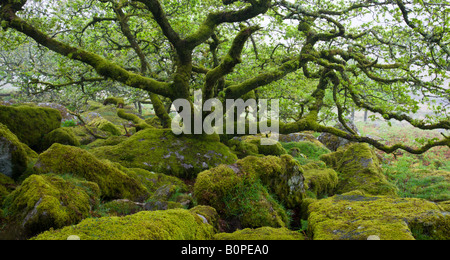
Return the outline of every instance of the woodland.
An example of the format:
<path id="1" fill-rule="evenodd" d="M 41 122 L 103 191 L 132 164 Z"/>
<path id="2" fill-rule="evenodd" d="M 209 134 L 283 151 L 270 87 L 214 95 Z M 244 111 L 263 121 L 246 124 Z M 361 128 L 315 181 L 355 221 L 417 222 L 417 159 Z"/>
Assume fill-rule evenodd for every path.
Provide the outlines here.
<path id="1" fill-rule="evenodd" d="M 447 0 L 85 0 L 0 0 L 0 239 L 169 240 L 449 240 L 450 236 L 450 4 Z M 185 120 L 176 124 L 188 130 L 180 134 L 174 131 L 174 118 L 182 112 L 190 112 L 194 123 L 196 112 L 206 118 L 219 109 L 204 109 L 212 98 L 224 106 L 230 100 L 255 101 L 256 108 L 236 109 L 231 116 L 224 112 L 214 114 L 236 125 L 232 132 L 199 130 Z M 276 119 L 256 113 L 265 109 L 261 100 L 269 100 L 268 110 L 278 108 Z M 183 109 L 174 105 L 178 99 L 187 102 Z M 269 146 L 262 141 L 269 137 L 277 137 Z M 277 126 L 276 130 L 264 131 L 266 125 Z M 237 131 L 242 121 L 244 132 Z"/>

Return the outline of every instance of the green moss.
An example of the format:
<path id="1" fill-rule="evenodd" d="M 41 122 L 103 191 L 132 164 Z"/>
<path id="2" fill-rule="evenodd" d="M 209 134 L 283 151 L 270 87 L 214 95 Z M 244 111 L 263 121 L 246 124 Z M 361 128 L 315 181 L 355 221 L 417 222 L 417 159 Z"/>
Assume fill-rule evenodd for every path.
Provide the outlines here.
<path id="1" fill-rule="evenodd" d="M 305 193 L 303 170 L 299 164 L 290 155 L 283 155 L 279 157 L 275 156 L 258 157 L 250 156 L 236 162 L 239 171 L 243 172 L 256 179 L 260 179 L 264 185 L 268 188 L 270 193 L 275 194 L 278 200 L 286 207 L 292 209 L 300 205 L 302 200 L 306 196 Z"/>
<path id="2" fill-rule="evenodd" d="M 16 179 L 25 171 L 30 160 L 30 156 L 34 157 L 33 153 L 36 154 L 24 144 L 20 142 L 18 138 L 4 125 L 0 123 L 0 174 L 3 174 L 14 179 Z"/>
<path id="3" fill-rule="evenodd" d="M 219 229 L 219 215 L 216 210 L 212 207 L 203 205 L 200 205 L 190 209 L 190 212 L 198 215 L 202 218 L 204 223 L 206 222 L 211 225 L 214 229 L 214 232 L 217 232 Z"/>
<path id="4" fill-rule="evenodd" d="M 304 170 L 303 175 L 305 179 L 304 184 L 305 182 L 305 188 L 314 195 L 314 198 L 319 198 L 328 196 L 334 194 L 334 191 L 338 184 L 338 176 L 336 172 L 332 169 L 328 168 L 322 169 L 317 166 L 315 167 L 311 167 L 307 170 Z"/>
<path id="5" fill-rule="evenodd" d="M 373 195 L 396 195 L 398 189 L 392 184 L 388 182 L 382 172 L 379 160 L 372 148 L 370 148 L 368 144 L 352 144 L 339 151 L 320 157 L 326 162 L 329 167 L 333 167 L 338 173 L 339 179 L 339 183 L 336 189 L 336 193 L 343 193 L 355 190 L 362 190 Z"/>
<path id="6" fill-rule="evenodd" d="M 220 165 L 217 167 L 203 172 L 198 175 L 194 188 L 194 196 L 200 204 L 210 205 L 216 209 L 220 215 L 229 220 L 236 218 L 243 227 L 260 227 L 264 226 L 281 227 L 289 225 L 289 220 L 284 207 L 289 208 L 293 208 L 298 207 L 305 196 L 305 191 L 303 185 L 303 178 L 301 169 L 296 161 L 290 156 L 284 155 L 280 157 L 272 156 L 261 157 L 249 156 L 231 165 Z"/>
<path id="7" fill-rule="evenodd" d="M 88 125 L 99 129 L 106 132 L 110 133 L 112 135 L 117 136 L 122 135 L 122 132 L 112 123 L 106 119 L 98 117 L 90 121 Z"/>
<path id="8" fill-rule="evenodd" d="M 171 130 L 163 129 L 147 129 L 138 132 L 126 140 L 115 146 L 101 147 L 91 149 L 90 152 L 99 158 L 104 158 L 122 165 L 129 168 L 140 168 L 155 172 L 168 174 L 181 178 L 190 179 L 194 179 L 199 172 L 222 163 L 234 163 L 237 159 L 236 155 L 232 153 L 228 147 L 217 141 L 199 136 L 175 136 Z"/>
<path id="9" fill-rule="evenodd" d="M 366 195 L 358 191 L 335 196 L 327 199 L 317 200 L 310 204 L 308 210 L 309 216 L 308 220 L 309 224 L 308 229 L 309 235 L 315 239 L 320 240 L 353 239 L 366 239 L 371 235 L 377 235 L 383 240 L 407 240 L 414 239 L 410 227 L 420 225 L 436 231 L 438 233 L 449 238 L 448 227 L 448 222 L 449 216 L 445 217 L 441 212 L 441 208 L 435 204 L 421 199 L 409 199 L 381 196 L 374 196 Z"/>
<path id="10" fill-rule="evenodd" d="M 43 151 L 49 148 L 52 144 L 57 143 L 67 145 L 76 146 L 80 146 L 81 144 L 77 138 L 76 137 L 72 129 L 73 128 L 59 128 L 54 130 L 46 135 L 45 136 L 42 143 L 42 149 Z"/>
<path id="11" fill-rule="evenodd" d="M 245 229 L 236 231 L 232 233 L 219 233 L 214 236 L 214 240 L 304 240 L 304 236 L 301 233 L 284 228 L 260 227 L 262 228 L 252 229 L 249 228 Z"/>
<path id="12" fill-rule="evenodd" d="M 258 146 L 255 144 L 240 141 L 240 140 L 235 139 L 231 139 L 226 142 L 226 144 L 240 159 L 250 155 L 257 156 L 258 156 L 259 151 L 258 150 Z"/>
<path id="13" fill-rule="evenodd" d="M 128 139 L 128 137 L 124 136 L 110 136 L 109 138 L 105 139 L 98 139 L 91 143 L 87 144 L 86 148 L 89 149 L 98 147 L 109 146 L 113 146 L 119 144 L 124 141 Z"/>
<path id="14" fill-rule="evenodd" d="M 162 211 L 145 211 L 123 217 L 116 217 L 92 218 L 86 219 L 77 225 L 64 228 L 60 230 L 50 231 L 45 232 L 33 238 L 36 240 L 66 240 L 69 235 L 77 235 L 83 240 L 208 240 L 212 238 L 214 234 L 213 227 L 205 222 L 196 214 L 184 209 L 173 209 Z"/>
<path id="15" fill-rule="evenodd" d="M 216 209 L 219 214 L 224 218 L 228 220 L 237 219 L 243 227 L 257 227 L 266 226 L 281 227 L 286 226 L 287 220 L 287 215 L 282 206 L 273 199 L 259 180 L 245 174 L 236 174 L 233 169 L 225 165 L 221 165 L 217 167 L 199 174 L 194 187 L 194 196 L 199 204 L 208 205 Z"/>
<path id="16" fill-rule="evenodd" d="M 104 100 L 103 105 L 107 106 L 105 105 L 113 104 L 120 108 L 123 108 L 125 106 L 125 102 L 123 98 L 111 97 L 109 97 Z"/>
<path id="17" fill-rule="evenodd" d="M 59 176 L 51 175 L 31 175 L 15 190 L 5 199 L 4 206 L 4 213 L 12 223 L 18 225 L 18 229 L 22 227 L 27 235 L 33 235 L 51 228 L 59 228 L 77 223 L 89 215 L 90 210 L 98 201 L 100 191 L 96 184 L 83 181 L 70 177 L 63 178 Z"/>
<path id="18" fill-rule="evenodd" d="M 0 209 L 4 199 L 8 194 L 14 190 L 16 185 L 15 184 L 14 180 L 5 175 L 0 173 Z M 0 216 L 1 218 L 1 213 Z"/>
<path id="19" fill-rule="evenodd" d="M 297 142 L 281 143 L 285 150 L 290 151 L 293 149 L 298 152 L 298 156 L 292 156 L 297 158 L 301 164 L 306 164 L 310 162 L 319 160 L 320 156 L 331 153 L 330 152 L 330 150 L 329 150 L 325 147 L 316 143 L 308 141 L 299 141 Z"/>
<path id="20" fill-rule="evenodd" d="M 261 140 L 262 136 L 258 135 L 256 136 L 248 136 L 240 137 L 241 141 L 245 143 L 245 144 L 249 144 L 253 145 L 257 147 L 258 151 L 257 153 L 265 155 L 270 155 L 279 156 L 287 153 L 285 149 L 283 147 L 279 142 L 275 142 L 274 144 L 270 145 L 261 145 Z"/>
<path id="21" fill-rule="evenodd" d="M 109 161 L 97 159 L 94 155 L 80 148 L 58 144 L 53 144 L 49 149 L 40 155 L 33 169 L 38 173 L 50 173 L 63 174 L 70 173 L 98 184 L 101 191 L 102 197 L 109 199 L 117 199 L 126 198 L 134 200 L 141 200 L 147 196 L 148 192 L 142 184 L 136 179 L 119 169 Z"/>
<path id="22" fill-rule="evenodd" d="M 50 108 L 34 107 L 26 105 L 20 106 L 0 106 L 0 122 L 7 126 L 11 132 L 12 132 L 17 136 L 20 141 L 26 144 L 35 151 L 40 151 L 41 146 L 41 142 L 44 136 L 54 130 L 60 127 L 62 118 L 60 113 L 58 110 Z"/>

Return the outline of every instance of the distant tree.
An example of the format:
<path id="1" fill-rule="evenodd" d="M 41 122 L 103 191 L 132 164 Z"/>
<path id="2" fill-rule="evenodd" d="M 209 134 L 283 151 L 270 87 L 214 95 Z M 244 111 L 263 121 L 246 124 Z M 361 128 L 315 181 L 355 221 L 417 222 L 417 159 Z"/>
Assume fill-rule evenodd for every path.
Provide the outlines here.
<path id="1" fill-rule="evenodd" d="M 439 140 L 429 140 L 420 147 L 413 148 L 405 144 L 386 145 L 376 140 L 358 135 L 347 126 L 345 114 L 355 109 L 363 109 L 379 115 L 387 120 L 393 119 L 409 122 L 412 126 L 425 130 L 450 129 L 449 111 L 450 91 L 447 83 L 450 46 L 450 4 L 444 0 L 423 1 L 385 0 L 342 1 L 320 0 L 293 1 L 273 0 L 136 0 L 98 0 L 52 1 L 0 0 L 1 39 L 23 39 L 12 43 L 12 48 L 31 44 L 29 38 L 38 44 L 29 47 L 33 52 L 28 57 L 34 60 L 33 74 L 24 79 L 28 85 L 44 86 L 48 89 L 60 89 L 67 86 L 96 86 L 105 90 L 112 86 L 127 87 L 148 93 L 157 115 L 168 128 L 170 119 L 164 104 L 181 98 L 193 101 L 194 90 L 202 89 L 203 101 L 216 97 L 222 100 L 252 97 L 281 99 L 281 134 L 310 130 L 329 133 L 357 142 L 366 142 L 383 151 L 391 153 L 399 149 L 418 154 L 423 153 L 436 146 L 450 146 L 450 137 L 446 136 Z M 413 117 L 422 104 L 429 104 L 435 115 L 420 120 Z M 331 120 L 340 121 L 349 132 L 323 124 Z M 441 101 L 436 103 L 428 102 L 436 99 Z M 9 56 L 6 61 L 18 58 Z M 38 66 L 44 60 L 46 66 Z M 42 47 L 53 52 L 48 54 Z M 37 50 L 42 51 L 42 58 Z"/>

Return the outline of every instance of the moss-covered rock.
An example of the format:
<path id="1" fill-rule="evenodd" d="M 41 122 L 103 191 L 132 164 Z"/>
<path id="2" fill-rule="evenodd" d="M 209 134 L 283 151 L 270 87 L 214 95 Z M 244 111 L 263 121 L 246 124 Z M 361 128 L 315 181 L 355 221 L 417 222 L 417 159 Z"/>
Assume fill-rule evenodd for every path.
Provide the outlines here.
<path id="1" fill-rule="evenodd" d="M 4 125 L 0 123 L 0 175 L 5 175 L 14 179 L 17 179 L 27 168 L 27 166 L 30 161 L 30 157 L 37 157 L 37 154 L 31 150 L 28 146 L 20 142 L 18 138 Z"/>
<path id="2" fill-rule="evenodd" d="M 77 140 L 78 140 L 81 145 L 88 145 L 96 141 L 97 140 L 105 140 L 112 136 L 109 132 L 103 131 L 97 128 L 85 125 L 86 126 L 79 126 L 71 127 L 72 130 Z"/>
<path id="3" fill-rule="evenodd" d="M 100 188 L 102 196 L 107 199 L 120 199 L 125 198 L 133 200 L 141 200 L 148 196 L 148 192 L 144 186 L 138 181 L 135 175 L 132 176 L 120 170 L 112 163 L 106 160 L 101 160 L 97 158 L 89 152 L 77 147 L 61 145 L 62 144 L 53 144 L 49 149 L 40 155 L 33 169 L 38 173 L 72 174 L 93 182 L 97 183 Z"/>
<path id="4" fill-rule="evenodd" d="M 245 229 L 236 231 L 232 233 L 219 233 L 214 236 L 214 240 L 305 240 L 304 235 L 298 232 L 290 230 L 285 228 L 260 227 L 262 228 L 252 229 L 249 228 Z"/>
<path id="5" fill-rule="evenodd" d="M 111 136 L 106 139 L 98 139 L 86 145 L 87 148 L 89 149 L 99 147 L 108 146 L 112 146 L 117 145 L 124 141 L 128 139 L 128 137 L 126 136 Z"/>
<path id="6" fill-rule="evenodd" d="M 44 151 L 49 148 L 52 144 L 57 143 L 65 145 L 76 146 L 80 146 L 81 144 L 77 138 L 76 137 L 72 129 L 73 128 L 64 127 L 63 128 L 59 128 L 54 130 L 46 135 L 45 136 L 42 143 L 42 150 Z"/>
<path id="7" fill-rule="evenodd" d="M 262 184 L 255 176 L 248 175 L 244 173 L 238 174 L 230 167 L 225 165 L 221 165 L 217 167 L 203 172 L 199 174 L 194 187 L 194 196 L 199 204 L 203 205 L 207 205 L 215 208 L 221 217 L 229 221 L 238 221 L 240 227 L 250 227 L 252 228 L 265 226 L 280 227 L 286 226 L 287 222 L 287 214 L 279 203 L 275 201 Z"/>
<path id="8" fill-rule="evenodd" d="M 261 140 L 262 136 L 260 135 L 254 135 L 250 136 L 245 136 L 237 138 L 237 139 L 241 141 L 245 144 L 249 144 L 253 145 L 257 147 L 258 151 L 257 153 L 264 155 L 270 155 L 279 156 L 287 153 L 285 149 L 283 147 L 279 142 L 273 141 L 273 144 L 269 145 L 263 145 L 261 144 Z"/>
<path id="9" fill-rule="evenodd" d="M 309 195 L 315 198 L 319 198 L 334 195 L 334 191 L 338 184 L 338 174 L 333 169 L 329 168 L 320 168 L 317 164 L 311 163 L 302 167 L 304 170 L 303 175 L 305 179 L 304 183 Z"/>
<path id="10" fill-rule="evenodd" d="M 104 158 L 122 165 L 129 168 L 140 168 L 155 172 L 168 174 L 181 178 L 190 179 L 194 179 L 199 172 L 222 163 L 228 164 L 236 162 L 237 158 L 228 147 L 211 137 L 190 136 L 177 136 L 173 134 L 171 130 L 163 129 L 147 129 L 138 132 L 126 140 L 114 146 L 93 148 L 89 151 L 99 158 Z"/>
<path id="11" fill-rule="evenodd" d="M 94 127 L 106 132 L 107 132 L 114 136 L 118 136 L 122 134 L 122 132 L 112 123 L 106 119 L 98 117 L 90 121 L 88 125 L 92 127 Z"/>
<path id="12" fill-rule="evenodd" d="M 290 156 L 288 155 L 279 156 L 272 156 L 260 157 L 250 156 L 236 162 L 236 164 L 232 165 L 233 169 L 239 173 L 242 172 L 261 180 L 263 184 L 267 187 L 270 193 L 275 194 L 278 200 L 287 208 L 293 209 L 301 204 L 302 199 L 306 197 L 305 192 L 303 170 L 299 163 Z"/>
<path id="13" fill-rule="evenodd" d="M 173 209 L 162 211 L 144 211 L 131 215 L 123 217 L 105 217 L 96 219 L 92 218 L 86 219 L 77 225 L 64 228 L 60 230 L 50 231 L 45 232 L 33 238 L 36 240 L 65 240 L 71 235 L 76 235 L 82 240 L 208 240 L 212 238 L 214 234 L 214 227 L 207 223 L 198 215 L 198 211 L 193 211 L 182 209 Z"/>
<path id="14" fill-rule="evenodd" d="M 36 107 L 25 105 L 19 106 L 0 106 L 0 122 L 8 127 L 10 131 L 16 135 L 20 141 L 26 144 L 35 151 L 39 151 L 41 147 L 41 142 L 44 136 L 54 130 L 61 126 L 61 115 L 58 110 L 50 108 Z"/>
<path id="15" fill-rule="evenodd" d="M 279 137 L 279 142 L 283 143 L 298 142 L 302 142 L 304 141 L 313 143 L 317 146 L 322 147 L 324 147 L 324 143 L 323 145 L 318 139 L 314 137 L 313 133 L 309 132 L 300 132 L 298 133 L 284 134 L 280 134 Z"/>
<path id="16" fill-rule="evenodd" d="M 289 151 L 289 154 L 294 157 L 299 161 L 301 165 L 304 165 L 310 163 L 319 161 L 320 156 L 331 153 L 331 151 L 321 144 L 318 144 L 314 142 L 306 141 L 299 141 L 297 142 L 281 143 L 285 150 Z"/>
<path id="17" fill-rule="evenodd" d="M 383 240 L 410 240 L 415 239 L 411 231 L 412 227 L 417 228 L 422 227 L 427 229 L 428 234 L 435 234 L 434 238 L 446 239 L 450 239 L 450 231 L 449 226 L 450 220 L 450 216 L 442 214 L 442 209 L 437 204 L 422 199 L 406 198 L 400 198 L 384 196 L 370 196 L 358 191 L 354 191 L 349 193 L 334 196 L 328 199 L 316 200 L 309 205 L 308 211 L 309 215 L 308 222 L 308 230 L 309 236 L 316 240 L 366 240 L 369 236 L 374 235 L 379 237 Z"/>
<path id="18" fill-rule="evenodd" d="M 329 149 L 332 151 L 337 151 L 339 147 L 344 147 L 352 143 L 346 139 L 335 136 L 329 133 L 322 133 L 318 138 L 318 140 L 322 143 Z M 355 132 L 359 134 L 359 132 L 355 124 L 351 122 L 347 122 L 347 126 Z M 333 127 L 346 132 L 350 132 L 339 122 Z"/>
<path id="19" fill-rule="evenodd" d="M 255 144 L 250 143 L 241 141 L 237 139 L 231 139 L 226 142 L 227 146 L 237 155 L 239 159 L 245 158 L 245 157 L 250 155 L 257 156 L 259 155 L 258 146 Z"/>
<path id="20" fill-rule="evenodd" d="M 305 196 L 305 191 L 303 185 L 303 181 L 302 170 L 298 164 L 291 156 L 284 155 L 280 157 L 272 156 L 261 157 L 249 156 L 231 165 L 221 165 L 217 167 L 203 172 L 199 174 L 194 187 L 194 196 L 200 204 L 210 205 L 216 209 L 220 215 L 229 220 L 237 219 L 242 227 L 248 227 L 253 228 L 265 226 L 278 227 L 285 227 L 288 223 L 287 215 L 284 207 L 293 208 L 300 205 L 302 200 Z M 275 200 L 271 193 L 275 195 L 278 200 Z"/>
<path id="21" fill-rule="evenodd" d="M 388 182 L 382 171 L 378 158 L 372 148 L 370 148 L 368 144 L 359 143 L 349 145 L 344 149 L 340 149 L 336 152 L 321 156 L 321 158 L 328 166 L 333 168 L 338 172 L 339 180 L 338 186 L 336 188 L 336 193 L 345 193 L 354 190 L 361 190 L 373 195 L 396 195 L 398 189 L 392 184 Z"/>
<path id="22" fill-rule="evenodd" d="M 97 184 L 80 180 L 69 176 L 62 177 L 53 175 L 30 175 L 19 187 L 6 197 L 3 209 L 5 214 L 12 225 L 17 225 L 17 228 L 23 228 L 26 235 L 34 235 L 50 228 L 59 228 L 77 223 L 89 215 L 91 209 L 98 201 L 100 193 Z"/>

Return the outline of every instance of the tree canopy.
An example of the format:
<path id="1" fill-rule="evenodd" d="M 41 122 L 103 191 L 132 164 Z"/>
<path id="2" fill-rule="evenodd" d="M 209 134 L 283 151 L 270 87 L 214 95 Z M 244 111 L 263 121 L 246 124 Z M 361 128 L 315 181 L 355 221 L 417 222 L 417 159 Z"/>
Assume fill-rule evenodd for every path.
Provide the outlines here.
<path id="1" fill-rule="evenodd" d="M 170 118 L 163 104 L 181 98 L 193 100 L 194 90 L 202 90 L 203 98 L 235 99 L 248 97 L 281 99 L 281 112 L 280 133 L 284 134 L 309 130 L 329 133 L 352 141 L 368 143 L 381 150 L 391 153 L 399 149 L 418 154 L 423 153 L 436 146 L 450 146 L 450 136 L 425 141 L 421 147 L 411 147 L 406 144 L 386 145 L 369 137 L 361 136 L 347 125 L 346 114 L 353 109 L 368 110 L 387 120 L 408 121 L 412 126 L 425 130 L 450 129 L 449 105 L 450 93 L 448 82 L 450 66 L 450 4 L 444 0 L 342 0 L 338 1 L 324 0 L 291 1 L 279 0 L 84 0 L 64 1 L 42 0 L 0 0 L 0 61 L 4 69 L 0 71 L 0 79 L 15 81 L 31 94 L 53 91 L 77 96 L 92 97 L 106 91 L 117 91 L 128 97 L 150 98 L 156 113 L 167 128 Z M 426 105 L 435 114 L 422 118 L 413 117 L 421 105 Z M 348 131 L 328 126 L 324 121 L 339 121 Z"/>

